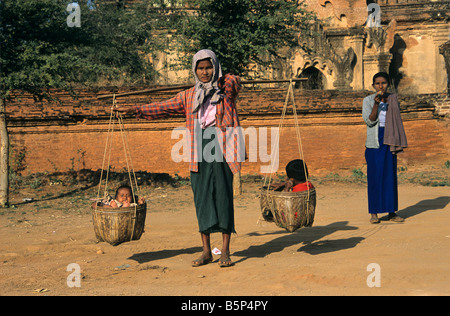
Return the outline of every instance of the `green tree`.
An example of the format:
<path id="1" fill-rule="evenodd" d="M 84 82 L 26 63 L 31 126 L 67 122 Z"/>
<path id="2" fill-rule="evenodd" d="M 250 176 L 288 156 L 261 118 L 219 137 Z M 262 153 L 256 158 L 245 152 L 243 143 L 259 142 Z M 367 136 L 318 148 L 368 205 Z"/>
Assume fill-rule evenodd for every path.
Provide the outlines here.
<path id="1" fill-rule="evenodd" d="M 6 122 L 5 108 L 8 101 L 21 93 L 31 93 L 37 101 L 45 99 L 52 99 L 51 89 L 64 89 L 72 92 L 76 85 L 92 85 L 102 83 L 117 82 L 129 84 L 141 84 L 152 79 L 155 73 L 146 57 L 156 46 L 154 41 L 147 41 L 152 31 L 151 25 L 152 19 L 148 19 L 147 5 L 139 4 L 126 9 L 106 4 L 93 6 L 92 0 L 88 8 L 87 1 L 79 1 L 81 27 L 69 27 L 67 5 L 74 1 L 62 0 L 1 0 L 0 5 L 0 65 L 1 69 L 0 88 L 0 208 L 8 205 L 8 170 L 9 138 Z"/>
<path id="2" fill-rule="evenodd" d="M 307 10 L 303 1 L 277 0 L 186 0 L 187 6 L 195 11 L 187 10 L 180 14 L 176 28 L 178 36 L 179 50 L 186 54 L 185 64 L 190 65 L 190 56 L 198 50 L 204 48 L 209 48 L 217 54 L 225 71 L 247 76 L 251 72 L 250 65 L 270 66 L 275 58 L 280 58 L 280 48 L 300 46 L 298 38 L 301 34 L 306 34 L 310 22 L 314 19 L 314 15 Z"/>

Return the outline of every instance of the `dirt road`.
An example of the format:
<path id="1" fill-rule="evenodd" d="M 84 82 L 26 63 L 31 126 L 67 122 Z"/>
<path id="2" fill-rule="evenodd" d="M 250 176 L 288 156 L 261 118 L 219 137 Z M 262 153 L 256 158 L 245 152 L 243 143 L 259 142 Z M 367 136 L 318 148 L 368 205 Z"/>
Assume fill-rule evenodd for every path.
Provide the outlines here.
<path id="1" fill-rule="evenodd" d="M 17 207 L 0 215 L 0 268 L 1 280 L 0 295 L 52 296 L 67 295 L 160 295 L 166 296 L 229 295 L 296 295 L 450 295 L 450 193 L 448 187 L 430 187 L 408 184 L 399 185 L 399 215 L 406 219 L 404 223 L 382 222 L 376 225 L 368 223 L 366 185 L 354 184 L 316 184 L 318 198 L 314 227 L 300 229 L 291 234 L 269 222 L 259 221 L 259 184 L 245 184 L 243 194 L 235 198 L 236 228 L 238 234 L 232 237 L 231 249 L 234 266 L 220 269 L 216 262 L 197 268 L 191 267 L 191 261 L 199 256 L 201 248 L 190 186 L 160 188 L 144 191 L 149 205 L 145 232 L 140 240 L 115 246 L 96 242 L 88 205 L 95 190 L 91 188 L 61 197 L 43 190 L 38 194 L 25 191 L 12 195 Z M 81 269 L 80 287 L 69 287 L 67 279 L 76 271 L 70 263 Z M 221 235 L 215 234 L 211 237 L 213 247 L 221 248 Z M 26 203 L 22 200 L 31 194 L 35 194 L 34 201 Z"/>

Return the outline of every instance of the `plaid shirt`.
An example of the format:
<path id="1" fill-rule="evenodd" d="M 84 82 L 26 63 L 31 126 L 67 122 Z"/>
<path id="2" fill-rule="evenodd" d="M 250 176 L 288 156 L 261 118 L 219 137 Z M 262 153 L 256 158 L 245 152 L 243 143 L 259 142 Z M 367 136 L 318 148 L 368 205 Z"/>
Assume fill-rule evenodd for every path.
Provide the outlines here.
<path id="1" fill-rule="evenodd" d="M 238 154 L 239 146 L 239 136 L 236 134 L 230 134 L 234 137 L 228 137 L 231 131 L 235 131 L 238 129 L 230 129 L 230 127 L 236 127 L 240 126 L 235 104 L 235 100 L 239 91 L 241 88 L 240 77 L 228 74 L 224 76 L 223 84 L 219 84 L 219 89 L 224 89 L 224 97 L 216 106 L 216 128 L 218 128 L 223 132 L 217 134 L 220 145 L 224 149 L 226 160 L 233 174 L 237 173 L 240 169 L 240 162 L 242 160 Z M 195 129 L 199 128 L 198 121 L 198 113 L 192 113 L 193 109 L 193 100 L 195 93 L 195 87 L 194 87 L 177 94 L 174 98 L 164 101 L 134 107 L 138 118 L 144 118 L 149 120 L 161 118 L 169 116 L 173 114 L 185 114 L 186 118 L 186 126 L 189 133 L 188 144 L 190 151 L 190 170 L 194 172 L 198 172 L 198 164 L 197 153 L 195 149 Z"/>

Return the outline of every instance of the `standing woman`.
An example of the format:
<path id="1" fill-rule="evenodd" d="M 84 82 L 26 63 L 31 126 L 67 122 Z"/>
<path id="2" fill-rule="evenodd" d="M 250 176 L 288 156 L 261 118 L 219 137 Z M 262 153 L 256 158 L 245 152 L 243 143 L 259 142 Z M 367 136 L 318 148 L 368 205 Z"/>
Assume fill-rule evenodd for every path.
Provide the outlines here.
<path id="1" fill-rule="evenodd" d="M 223 77 L 220 64 L 214 52 L 204 49 L 199 51 L 194 55 L 192 67 L 196 83 L 194 87 L 179 93 L 172 99 L 140 106 L 115 108 L 120 113 L 134 113 L 139 117 L 151 120 L 181 113 L 186 116 L 186 124 L 188 132 L 188 145 L 190 149 L 190 172 L 197 218 L 203 247 L 203 251 L 200 257 L 191 263 L 196 267 L 212 262 L 212 255 L 210 243 L 210 233 L 221 232 L 223 244 L 219 261 L 219 266 L 226 267 L 233 264 L 230 258 L 230 243 L 231 233 L 235 232 L 234 221 L 233 188 L 233 174 L 239 172 L 241 159 L 237 159 L 237 150 L 236 137 L 226 137 L 230 127 L 238 128 L 239 122 L 235 102 L 236 97 L 241 87 L 239 77 L 227 74 Z"/>
<path id="2" fill-rule="evenodd" d="M 397 222 L 402 222 L 405 220 L 394 213 L 398 210 L 397 170 L 397 154 L 403 151 L 407 146 L 407 142 L 400 113 L 397 94 L 391 94 L 386 92 L 390 84 L 390 79 L 388 74 L 384 72 L 379 72 L 373 76 L 373 87 L 376 91 L 376 93 L 366 97 L 363 101 L 362 115 L 367 127 L 367 132 L 365 156 L 367 164 L 368 202 L 368 208 L 371 215 L 370 222 L 379 224 L 378 213 L 388 213 L 388 219 Z"/>

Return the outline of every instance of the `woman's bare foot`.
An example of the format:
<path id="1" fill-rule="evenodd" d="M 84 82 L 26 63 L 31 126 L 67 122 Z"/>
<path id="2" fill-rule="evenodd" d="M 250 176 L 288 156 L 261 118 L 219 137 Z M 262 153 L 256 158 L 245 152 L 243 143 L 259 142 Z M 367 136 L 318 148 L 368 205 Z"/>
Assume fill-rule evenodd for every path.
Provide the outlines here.
<path id="1" fill-rule="evenodd" d="M 218 263 L 220 267 L 228 267 L 233 265 L 234 263 L 231 261 L 229 253 L 222 253 L 220 258 L 218 262 Z"/>
<path id="2" fill-rule="evenodd" d="M 202 253 L 202 255 L 197 259 L 191 262 L 193 267 L 198 267 L 204 265 L 205 265 L 212 262 L 213 258 L 211 253 L 208 254 Z"/>

